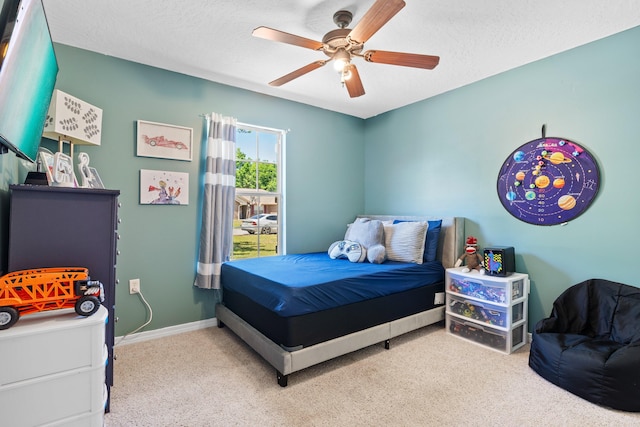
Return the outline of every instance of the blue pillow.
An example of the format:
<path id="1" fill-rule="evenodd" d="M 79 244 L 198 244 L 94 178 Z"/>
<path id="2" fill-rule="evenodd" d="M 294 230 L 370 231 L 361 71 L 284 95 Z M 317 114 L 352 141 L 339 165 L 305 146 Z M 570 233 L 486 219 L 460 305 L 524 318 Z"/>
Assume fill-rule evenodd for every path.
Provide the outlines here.
<path id="1" fill-rule="evenodd" d="M 433 221 L 428 221 L 429 225 L 426 235 L 424 258 L 425 262 L 435 261 L 437 253 L 439 238 L 439 234 L 441 230 L 441 226 L 442 220 L 435 220 Z"/>
<path id="2" fill-rule="evenodd" d="M 429 225 L 427 230 L 426 235 L 423 258 L 423 262 L 430 262 L 436 260 L 437 251 L 442 220 L 433 220 L 428 222 Z M 397 219 L 392 222 L 395 224 L 402 222 L 407 222 L 407 220 L 397 220 Z"/>

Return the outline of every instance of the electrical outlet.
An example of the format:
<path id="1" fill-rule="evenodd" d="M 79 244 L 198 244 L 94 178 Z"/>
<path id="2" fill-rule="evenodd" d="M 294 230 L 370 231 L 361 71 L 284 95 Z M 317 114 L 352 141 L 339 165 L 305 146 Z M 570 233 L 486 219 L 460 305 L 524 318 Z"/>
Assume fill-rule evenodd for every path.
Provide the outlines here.
<path id="1" fill-rule="evenodd" d="M 133 294 L 140 293 L 140 279 L 131 279 L 129 282 L 130 294 Z"/>

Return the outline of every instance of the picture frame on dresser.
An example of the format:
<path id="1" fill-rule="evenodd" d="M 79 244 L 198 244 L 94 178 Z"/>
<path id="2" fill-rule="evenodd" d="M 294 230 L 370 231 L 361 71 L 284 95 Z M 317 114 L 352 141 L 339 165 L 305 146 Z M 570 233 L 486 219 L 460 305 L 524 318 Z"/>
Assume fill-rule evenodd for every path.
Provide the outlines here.
<path id="1" fill-rule="evenodd" d="M 54 156 L 52 152 L 45 148 L 41 147 L 38 153 L 38 159 L 41 165 L 40 167 L 43 168 L 47 178 L 48 184 L 51 185 L 53 181 Z"/>
<path id="2" fill-rule="evenodd" d="M 62 187 L 77 187 L 78 185 L 74 170 L 74 167 L 72 159 L 69 155 L 61 152 L 56 152 L 53 157 L 53 162 L 52 185 Z"/>
<path id="3" fill-rule="evenodd" d="M 80 171 L 81 179 L 81 187 L 86 188 L 94 188 L 103 189 L 105 188 L 96 168 L 89 166 L 90 159 L 87 153 L 82 152 L 78 154 L 78 170 Z"/>

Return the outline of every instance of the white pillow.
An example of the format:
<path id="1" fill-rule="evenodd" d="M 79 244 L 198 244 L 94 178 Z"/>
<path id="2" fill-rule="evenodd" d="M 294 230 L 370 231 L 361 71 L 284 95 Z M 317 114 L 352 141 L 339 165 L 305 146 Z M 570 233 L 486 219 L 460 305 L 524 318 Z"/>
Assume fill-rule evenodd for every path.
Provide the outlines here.
<path id="1" fill-rule="evenodd" d="M 428 222 L 401 222 L 396 224 L 384 224 L 385 244 L 387 259 L 397 261 L 422 264 L 426 233 L 428 226 Z"/>

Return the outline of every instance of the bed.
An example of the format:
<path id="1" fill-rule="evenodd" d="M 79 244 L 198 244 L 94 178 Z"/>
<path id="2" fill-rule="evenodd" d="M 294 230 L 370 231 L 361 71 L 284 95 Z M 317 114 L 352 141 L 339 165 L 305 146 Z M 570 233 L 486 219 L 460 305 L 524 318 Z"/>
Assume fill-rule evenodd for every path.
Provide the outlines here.
<path id="1" fill-rule="evenodd" d="M 219 327 L 227 326 L 275 368 L 277 383 L 283 387 L 287 386 L 290 374 L 314 365 L 377 343 L 384 343 L 385 348 L 389 348 L 391 338 L 440 321 L 444 318 L 444 269 L 453 266 L 457 258 L 464 250 L 464 219 L 459 217 L 361 215 L 357 217 L 392 222 L 437 221 L 440 225 L 439 236 L 432 242 L 435 260 L 416 263 L 389 261 L 379 264 L 366 262 L 352 263 L 344 259 L 331 259 L 326 252 L 277 256 L 223 263 L 221 275 L 223 294 L 222 303 L 216 305 L 216 317 Z"/>

